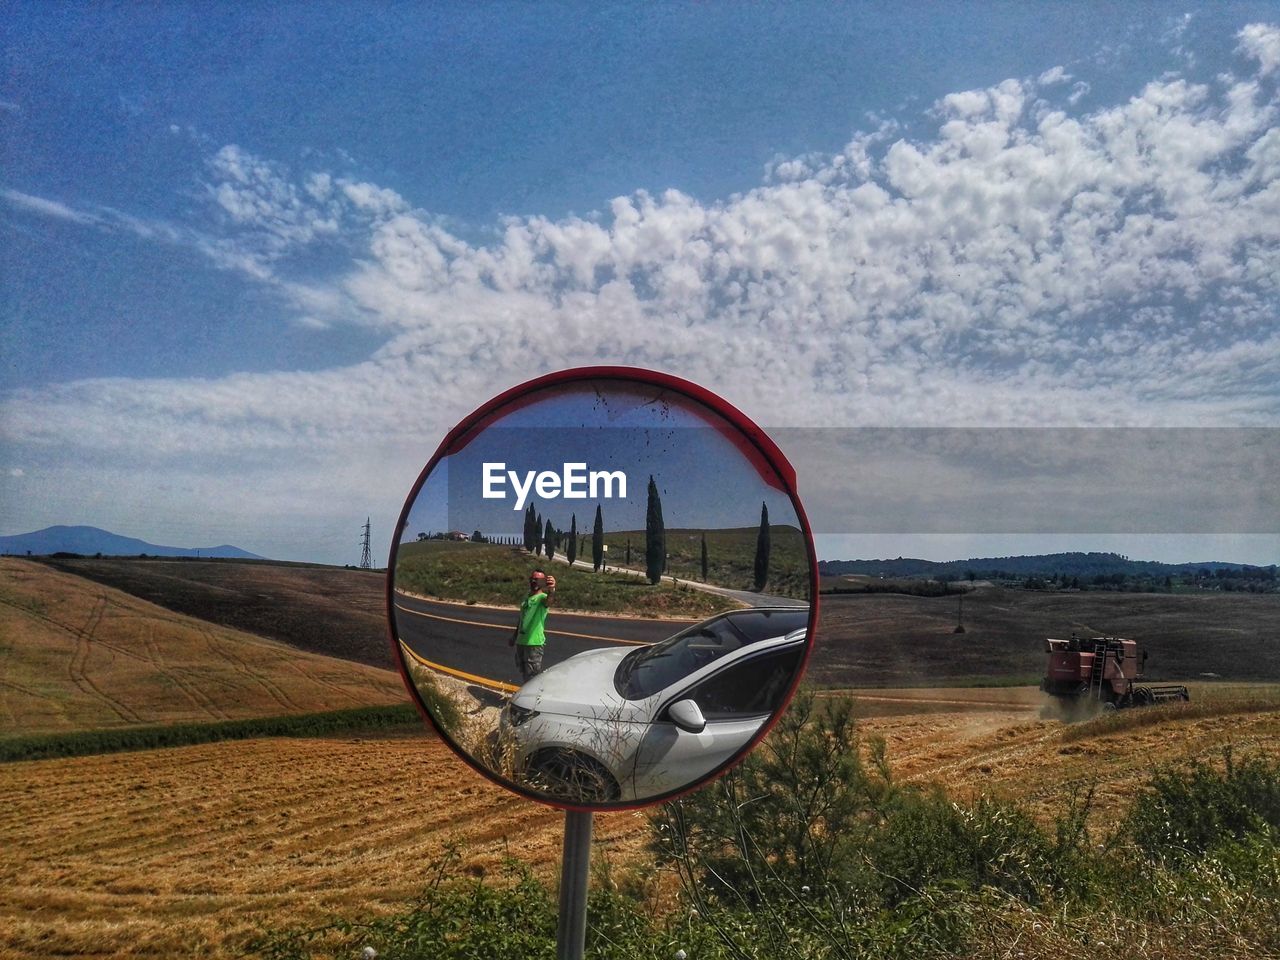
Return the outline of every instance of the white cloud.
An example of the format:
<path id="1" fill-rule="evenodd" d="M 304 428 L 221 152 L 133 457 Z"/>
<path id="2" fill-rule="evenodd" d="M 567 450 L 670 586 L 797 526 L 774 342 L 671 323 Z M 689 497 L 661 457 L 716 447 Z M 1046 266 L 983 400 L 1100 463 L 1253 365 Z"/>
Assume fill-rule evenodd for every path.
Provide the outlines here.
<path id="1" fill-rule="evenodd" d="M 10 204 L 27 212 L 86 225 L 93 225 L 99 223 L 100 219 L 90 214 L 76 210 L 60 202 L 34 196 L 10 189 L 4 189 L 0 191 L 0 196 Z"/>
<path id="2" fill-rule="evenodd" d="M 1259 73 L 1263 76 L 1268 76 L 1280 66 L 1280 27 L 1268 24 L 1255 23 L 1247 26 L 1239 32 L 1240 49 L 1249 56 L 1258 61 L 1260 68 Z"/>
<path id="3" fill-rule="evenodd" d="M 1065 82 L 1071 79 L 1071 75 L 1067 73 L 1063 67 L 1059 65 L 1052 68 L 1046 71 L 1039 76 L 1037 83 L 1041 86 L 1050 86 L 1056 84 Z"/>
<path id="4" fill-rule="evenodd" d="M 1240 46 L 1261 64 L 1256 76 L 1197 84 L 1175 76 L 1149 83 L 1127 101 L 1082 114 L 1073 108 L 1088 86 L 1057 69 L 940 99 L 933 136 L 906 138 L 890 121 L 857 136 L 838 154 L 777 161 L 754 191 L 707 204 L 675 191 L 614 198 L 600 217 L 509 218 L 488 244 L 470 243 L 390 189 L 316 170 L 301 175 L 228 144 L 210 162 L 209 198 L 221 213 L 222 230 L 189 233 L 211 259 L 275 286 L 293 303 L 304 329 L 354 323 L 382 331 L 384 345 L 364 363 L 330 371 L 241 375 L 215 380 L 91 381 L 10 394 L 0 431 L 23 448 L 141 456 L 159 463 L 306 456 L 336 469 L 359 451 L 396 462 L 372 479 L 376 496 L 390 499 L 452 422 L 497 390 L 545 370 L 594 362 L 659 367 L 709 385 L 765 424 L 1270 424 L 1280 419 L 1280 137 L 1270 55 L 1275 28 L 1242 30 Z M 349 247 L 348 268 L 319 279 L 291 271 L 291 257 L 325 242 Z"/>

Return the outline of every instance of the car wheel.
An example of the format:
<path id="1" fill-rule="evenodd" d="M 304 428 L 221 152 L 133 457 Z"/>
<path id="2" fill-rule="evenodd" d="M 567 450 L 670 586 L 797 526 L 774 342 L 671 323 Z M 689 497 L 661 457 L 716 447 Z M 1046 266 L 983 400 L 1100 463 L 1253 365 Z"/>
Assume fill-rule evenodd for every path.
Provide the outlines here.
<path id="1" fill-rule="evenodd" d="M 553 748 L 540 751 L 529 760 L 526 779 L 529 787 L 562 800 L 594 803 L 615 801 L 620 797 L 620 790 L 616 781 L 603 765 L 591 757 L 564 748 Z"/>

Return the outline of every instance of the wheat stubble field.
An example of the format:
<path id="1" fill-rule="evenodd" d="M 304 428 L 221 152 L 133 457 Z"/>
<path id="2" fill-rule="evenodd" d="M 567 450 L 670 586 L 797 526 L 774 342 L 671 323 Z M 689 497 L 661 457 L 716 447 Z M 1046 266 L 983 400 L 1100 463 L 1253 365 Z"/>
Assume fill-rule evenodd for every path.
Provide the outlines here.
<path id="1" fill-rule="evenodd" d="M 0 768 L 0 841 L 5 851 L 0 872 L 0 957 L 226 957 L 238 955 L 245 941 L 267 927 L 319 922 L 334 913 L 348 917 L 400 908 L 424 888 L 451 841 L 462 845 L 464 875 L 501 874 L 504 856 L 515 856 L 550 879 L 557 861 L 562 814 L 515 798 L 475 776 L 437 741 L 417 735 L 373 740 L 265 739 L 102 756 L 7 764 Z M 626 858 L 643 840 L 644 821 L 635 813 L 597 817 L 596 848 Z"/>
<path id="2" fill-rule="evenodd" d="M 462 856 L 452 875 L 501 877 L 508 854 L 551 880 L 559 857 L 561 813 L 512 797 L 471 772 L 421 727 L 386 734 L 244 740 L 158 750 L 0 764 L 0 958 L 235 957 L 262 930 L 402 909 L 427 884 L 451 844 Z M 404 700 L 397 674 L 349 659 L 326 657 L 167 609 L 73 574 L 18 560 L 0 560 L 1 736 L 38 729 L 55 731 L 324 709 Z M 828 693 L 856 697 L 864 737 L 883 736 L 898 780 L 942 783 L 960 799 L 984 793 L 1026 801 L 1037 814 L 1050 816 L 1073 789 L 1096 784 L 1095 822 L 1103 826 L 1157 764 L 1195 756 L 1215 759 L 1228 744 L 1239 753 L 1280 753 L 1280 697 L 1274 684 L 1196 683 L 1190 710 L 1130 711 L 1124 717 L 1073 726 L 1042 716 L 1039 692 L 1021 687 L 887 687 Z M 323 581 L 327 608 L 339 581 L 361 597 L 373 581 L 245 565 L 247 580 L 237 586 L 234 565 L 149 567 L 123 560 L 132 579 L 154 570 L 170 585 L 176 573 L 203 584 L 200 591 L 263 592 L 261 584 L 290 585 L 290 609 L 306 611 L 305 592 Z M 643 813 L 597 816 L 595 850 L 616 862 L 643 861 L 647 827 Z M 323 618 L 305 619 L 290 630 L 323 630 Z"/>

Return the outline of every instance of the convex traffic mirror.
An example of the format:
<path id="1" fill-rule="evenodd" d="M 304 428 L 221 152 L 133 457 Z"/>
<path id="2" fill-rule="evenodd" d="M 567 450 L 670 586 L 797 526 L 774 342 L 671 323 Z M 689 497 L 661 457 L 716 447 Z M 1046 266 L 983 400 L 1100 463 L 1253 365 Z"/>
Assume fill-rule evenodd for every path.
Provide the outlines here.
<path id="1" fill-rule="evenodd" d="M 553 374 L 509 391 L 479 408 L 452 431 L 427 463 L 403 507 L 389 562 L 388 605 L 393 643 L 407 686 L 442 738 L 475 769 L 512 790 L 555 806 L 589 810 L 639 806 L 668 798 L 714 778 L 753 747 L 784 708 L 799 681 L 815 633 L 816 558 L 789 464 L 763 432 L 729 404 L 691 383 L 631 368 L 591 368 Z"/>

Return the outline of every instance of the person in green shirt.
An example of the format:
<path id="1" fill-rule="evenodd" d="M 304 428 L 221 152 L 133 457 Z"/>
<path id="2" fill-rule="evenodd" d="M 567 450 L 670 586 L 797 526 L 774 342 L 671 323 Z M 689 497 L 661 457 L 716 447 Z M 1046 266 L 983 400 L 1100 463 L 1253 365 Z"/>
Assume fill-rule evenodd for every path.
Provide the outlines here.
<path id="1" fill-rule="evenodd" d="M 545 620 L 554 595 L 556 579 L 537 568 L 530 574 L 529 593 L 521 603 L 519 620 L 509 641 L 509 646 L 514 646 L 517 665 L 525 683 L 541 671 L 545 641 Z"/>

